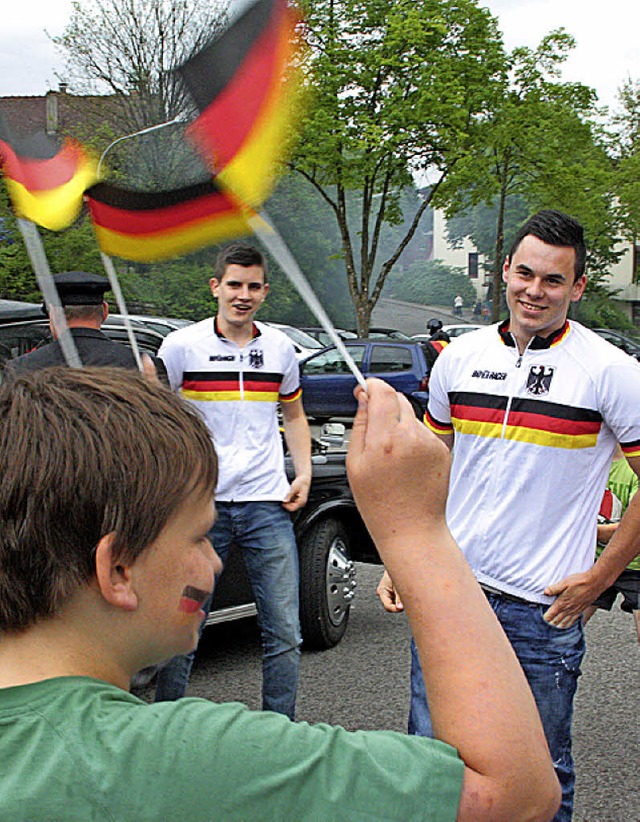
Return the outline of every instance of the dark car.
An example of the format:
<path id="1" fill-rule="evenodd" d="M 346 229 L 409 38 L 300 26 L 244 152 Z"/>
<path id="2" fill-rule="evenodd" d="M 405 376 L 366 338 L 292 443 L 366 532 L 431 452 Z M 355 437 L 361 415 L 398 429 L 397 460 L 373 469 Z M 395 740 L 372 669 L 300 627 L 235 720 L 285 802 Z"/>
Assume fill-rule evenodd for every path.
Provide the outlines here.
<path id="1" fill-rule="evenodd" d="M 429 368 L 422 344 L 416 341 L 400 342 L 365 339 L 367 340 L 344 341 L 347 348 L 364 377 L 375 376 L 387 382 L 408 398 L 417 416 L 422 419 L 426 406 Z M 335 346 L 306 358 L 300 363 L 301 383 L 303 391 L 303 402 L 306 414 L 320 422 L 336 417 L 350 417 L 355 415 L 357 405 L 353 393 L 357 381 Z"/>
<path id="2" fill-rule="evenodd" d="M 600 328 L 591 329 L 606 340 L 640 361 L 640 344 L 636 341 L 618 331 Z"/>
<path id="3" fill-rule="evenodd" d="M 348 482 L 345 465 L 346 450 L 330 450 L 327 443 L 313 439 L 312 480 L 307 505 L 292 515 L 300 563 L 300 615 L 302 634 L 305 648 L 321 650 L 337 645 L 346 631 L 351 603 L 355 594 L 356 576 L 354 561 L 380 562 L 376 549 L 357 510 Z M 233 546 L 216 590 L 211 610 L 207 618 L 206 626 L 257 614 L 250 586 L 240 551 Z M 293 468 L 287 456 L 286 465 L 289 476 L 293 476 Z"/>
<path id="4" fill-rule="evenodd" d="M 48 343 L 52 340 L 48 319 L 40 312 L 40 316 L 29 319 L 6 321 L 0 321 L 0 369 L 10 360 Z M 139 322 L 132 321 L 133 332 L 141 352 L 155 355 L 165 337 L 160 333 Z M 123 318 L 118 315 L 110 315 L 100 329 L 113 340 L 129 346 L 129 338 Z"/>

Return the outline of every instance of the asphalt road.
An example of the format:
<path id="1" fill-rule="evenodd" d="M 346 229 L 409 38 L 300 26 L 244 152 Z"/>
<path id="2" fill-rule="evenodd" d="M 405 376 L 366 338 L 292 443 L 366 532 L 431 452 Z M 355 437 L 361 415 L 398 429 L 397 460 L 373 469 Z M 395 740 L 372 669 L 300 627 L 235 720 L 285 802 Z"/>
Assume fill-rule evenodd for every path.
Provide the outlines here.
<path id="1" fill-rule="evenodd" d="M 588 652 L 578 693 L 574 726 L 574 750 L 578 769 L 575 822 L 632 822 L 640 820 L 640 761 L 638 712 L 640 679 L 640 656 L 631 617 L 616 609 L 610 614 L 598 613 L 587 627 Z M 374 591 L 381 571 L 376 566 L 358 564 L 358 589 L 345 638 L 337 647 L 321 653 L 303 653 L 297 719 L 312 722 L 322 721 L 341 725 L 348 729 L 392 729 L 402 732 L 406 729 L 409 665 L 408 643 L 409 633 L 406 617 L 385 614 L 378 602 Z M 238 700 L 257 710 L 260 705 L 260 651 L 255 619 L 208 629 L 203 636 L 187 693 L 218 701 Z M 138 693 L 151 699 L 151 686 Z"/>

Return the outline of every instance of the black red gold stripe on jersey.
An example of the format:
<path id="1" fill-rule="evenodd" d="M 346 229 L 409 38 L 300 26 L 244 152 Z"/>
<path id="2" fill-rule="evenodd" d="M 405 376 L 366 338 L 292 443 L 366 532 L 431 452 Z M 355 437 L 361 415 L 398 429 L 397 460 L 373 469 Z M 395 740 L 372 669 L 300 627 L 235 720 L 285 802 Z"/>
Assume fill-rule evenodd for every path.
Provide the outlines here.
<path id="1" fill-rule="evenodd" d="M 621 448 L 626 458 L 627 457 L 633 457 L 640 456 L 640 440 L 636 440 L 628 443 L 621 444 Z"/>
<path id="2" fill-rule="evenodd" d="M 602 423 L 602 417 L 597 411 L 534 399 L 522 398 L 512 398 L 509 406 L 509 397 L 469 392 L 450 392 L 449 397 L 453 428 L 456 432 L 490 438 L 501 438 L 555 448 L 578 449 L 595 447 Z"/>
<path id="3" fill-rule="evenodd" d="M 424 417 L 424 421 L 425 425 L 438 435 L 445 435 L 453 433 L 453 426 L 449 424 L 443 423 L 437 420 L 430 414 L 428 409 L 426 409 Z"/>
<path id="4" fill-rule="evenodd" d="M 200 401 L 238 401 L 277 402 L 279 398 L 279 390 L 284 376 L 280 373 L 257 373 L 242 374 L 238 372 L 184 372 L 181 393 L 185 399 Z"/>

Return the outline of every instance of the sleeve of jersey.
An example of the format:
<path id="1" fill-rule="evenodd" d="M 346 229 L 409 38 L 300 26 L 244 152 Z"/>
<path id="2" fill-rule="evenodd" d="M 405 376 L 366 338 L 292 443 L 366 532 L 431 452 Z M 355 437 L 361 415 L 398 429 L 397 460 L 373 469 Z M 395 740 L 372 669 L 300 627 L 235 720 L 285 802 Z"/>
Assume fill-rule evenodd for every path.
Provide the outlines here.
<path id="1" fill-rule="evenodd" d="M 605 421 L 613 431 L 626 457 L 640 457 L 640 364 L 629 355 L 628 361 L 616 362 L 605 369 L 601 394 Z"/>
<path id="2" fill-rule="evenodd" d="M 302 390 L 300 384 L 300 375 L 298 361 L 296 357 L 294 347 L 287 342 L 286 349 L 283 355 L 284 360 L 283 377 L 279 395 L 279 400 L 286 403 L 294 401 L 298 399 L 302 396 Z"/>
<path id="3" fill-rule="evenodd" d="M 443 352 L 434 365 L 429 380 L 429 397 L 424 419 L 425 424 L 435 433 L 442 436 L 452 434 L 453 430 L 448 395 L 445 385 L 447 372 L 446 363 L 443 359 L 445 352 Z"/>
<path id="4" fill-rule="evenodd" d="M 171 335 L 168 335 L 162 343 L 158 352 L 158 356 L 162 361 L 166 369 L 171 389 L 177 392 L 181 388 L 183 379 L 183 351 L 182 347 L 177 345 L 170 339 Z"/>

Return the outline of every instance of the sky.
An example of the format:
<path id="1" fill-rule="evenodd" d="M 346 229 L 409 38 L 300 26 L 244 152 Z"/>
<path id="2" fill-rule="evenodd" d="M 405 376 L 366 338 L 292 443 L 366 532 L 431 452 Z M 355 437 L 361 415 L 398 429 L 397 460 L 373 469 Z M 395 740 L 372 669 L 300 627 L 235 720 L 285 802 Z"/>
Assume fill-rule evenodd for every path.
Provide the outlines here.
<path id="1" fill-rule="evenodd" d="M 631 0 L 609 0 L 604 4 L 589 3 L 584 0 L 481 0 L 497 18 L 508 50 L 520 45 L 535 47 L 546 33 L 563 25 L 576 40 L 578 45 L 565 64 L 563 79 L 581 82 L 596 89 L 601 103 L 615 105 L 617 89 L 627 77 L 640 78 L 640 40 L 637 35 L 634 6 Z M 58 87 L 58 75 L 62 74 L 63 66 L 45 32 L 55 36 L 61 34 L 70 14 L 72 0 L 3 0 L 3 11 L 0 17 L 0 95 L 40 95 Z"/>

